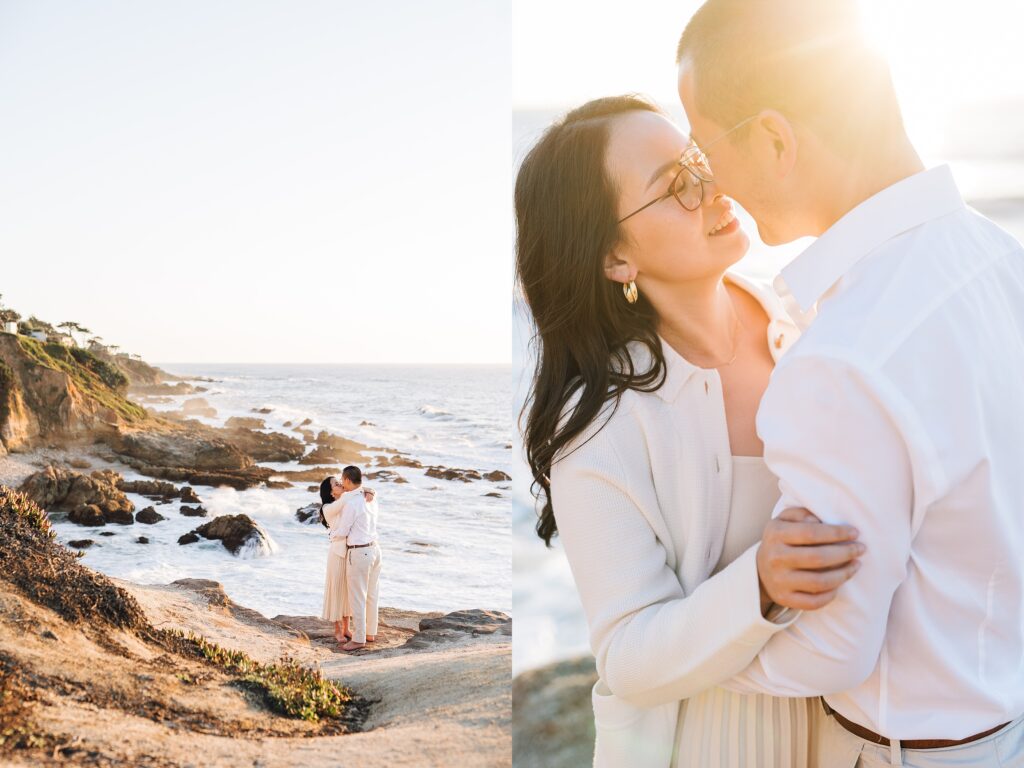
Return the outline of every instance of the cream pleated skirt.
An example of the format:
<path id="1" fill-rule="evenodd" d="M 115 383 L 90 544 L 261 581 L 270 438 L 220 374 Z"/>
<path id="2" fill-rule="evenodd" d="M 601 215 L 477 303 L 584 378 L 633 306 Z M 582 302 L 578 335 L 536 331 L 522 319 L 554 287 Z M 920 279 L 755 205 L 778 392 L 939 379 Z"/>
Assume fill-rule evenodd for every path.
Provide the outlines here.
<path id="1" fill-rule="evenodd" d="M 743 695 L 720 688 L 712 688 L 682 702 L 677 729 L 677 759 L 674 765 L 680 768 L 817 768 L 814 741 L 817 735 L 817 718 L 824 716 L 818 699 L 786 698 L 763 695 Z"/>
<path id="2" fill-rule="evenodd" d="M 344 616 L 352 616 L 349 594 L 346 576 L 346 556 L 328 552 L 323 605 L 321 618 L 330 621 L 341 621 Z"/>

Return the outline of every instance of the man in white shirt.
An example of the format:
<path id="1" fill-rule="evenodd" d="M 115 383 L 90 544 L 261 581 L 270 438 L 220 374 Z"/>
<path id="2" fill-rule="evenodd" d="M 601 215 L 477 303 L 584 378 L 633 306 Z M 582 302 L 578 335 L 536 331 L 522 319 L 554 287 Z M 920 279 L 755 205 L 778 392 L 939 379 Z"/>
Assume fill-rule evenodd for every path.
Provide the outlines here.
<path id="1" fill-rule="evenodd" d="M 330 534 L 331 539 L 347 538 L 347 553 L 346 576 L 353 614 L 352 639 L 341 648 L 347 652 L 364 647 L 365 643 L 375 641 L 378 625 L 379 578 L 381 566 L 381 552 L 378 542 L 377 525 L 378 509 L 376 495 L 368 500 L 362 490 L 362 472 L 357 466 L 348 466 L 343 469 L 341 481 L 343 508 Z"/>
<path id="2" fill-rule="evenodd" d="M 844 0 L 709 0 L 692 19 L 678 44 L 679 92 L 697 145 L 708 154 L 717 190 L 734 198 L 755 217 L 762 238 L 771 245 L 810 235 L 819 239 L 783 270 L 775 285 L 806 331 L 775 369 L 756 421 L 768 464 L 781 482 L 777 513 L 803 507 L 825 522 L 854 524 L 867 548 L 860 570 L 825 608 L 804 614 L 770 640 L 750 667 L 726 685 L 736 690 L 795 696 L 823 696 L 825 712 L 819 762 L 829 768 L 886 764 L 914 766 L 1024 765 L 1024 379 L 1024 248 L 1009 235 L 965 205 L 948 168 L 925 169 L 907 137 L 886 64 L 863 43 L 852 2 Z M 784 585 L 763 584 L 770 597 L 782 594 Z"/>

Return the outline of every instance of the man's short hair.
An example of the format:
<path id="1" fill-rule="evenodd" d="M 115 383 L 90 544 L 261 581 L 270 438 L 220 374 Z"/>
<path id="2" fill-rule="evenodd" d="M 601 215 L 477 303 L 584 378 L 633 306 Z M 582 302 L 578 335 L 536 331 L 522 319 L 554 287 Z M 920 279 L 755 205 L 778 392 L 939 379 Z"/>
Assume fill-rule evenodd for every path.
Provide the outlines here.
<path id="1" fill-rule="evenodd" d="M 362 472 L 358 467 L 350 465 L 345 467 L 342 471 L 342 477 L 347 479 L 355 485 L 361 485 L 362 477 Z"/>
<path id="2" fill-rule="evenodd" d="M 777 110 L 796 124 L 805 124 L 834 149 L 847 152 L 897 127 L 902 131 L 902 119 L 887 62 L 868 44 L 856 0 L 707 0 L 690 19 L 678 43 L 676 64 L 686 61 L 694 78 L 697 104 L 702 114 L 727 129 L 767 108 Z"/>

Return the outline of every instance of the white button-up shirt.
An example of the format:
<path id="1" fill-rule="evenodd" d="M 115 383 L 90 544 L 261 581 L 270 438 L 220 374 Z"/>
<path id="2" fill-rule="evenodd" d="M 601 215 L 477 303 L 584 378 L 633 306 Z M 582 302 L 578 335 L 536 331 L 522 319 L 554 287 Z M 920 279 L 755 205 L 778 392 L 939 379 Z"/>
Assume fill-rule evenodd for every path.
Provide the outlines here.
<path id="1" fill-rule="evenodd" d="M 372 502 L 367 502 L 363 493 L 363 488 L 359 487 L 344 493 L 333 503 L 341 503 L 341 511 L 332 527 L 329 535 L 331 540 L 346 538 L 348 546 L 369 544 L 377 540 L 377 528 L 378 506 L 376 493 Z"/>
<path id="2" fill-rule="evenodd" d="M 867 548 L 860 570 L 824 609 L 805 613 L 786 630 L 773 636 L 753 663 L 727 686 L 740 690 L 799 696 L 823 694 L 833 709 L 880 734 L 897 739 L 963 738 L 1018 717 L 1024 710 L 1024 252 L 1011 236 L 965 205 L 946 166 L 899 181 L 851 210 L 782 272 L 784 283 L 811 324 L 774 371 L 756 421 L 768 465 L 780 480 L 782 497 L 775 511 L 805 506 L 825 521 L 853 523 Z"/>

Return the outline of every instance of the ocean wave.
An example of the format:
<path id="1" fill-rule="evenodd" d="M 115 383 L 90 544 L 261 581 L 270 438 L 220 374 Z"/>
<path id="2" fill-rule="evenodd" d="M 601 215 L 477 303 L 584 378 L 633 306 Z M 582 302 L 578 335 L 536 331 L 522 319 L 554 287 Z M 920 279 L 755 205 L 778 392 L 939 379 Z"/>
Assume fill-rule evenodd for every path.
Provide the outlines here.
<path id="1" fill-rule="evenodd" d="M 439 420 L 450 420 L 454 418 L 454 415 L 449 412 L 431 405 L 425 405 L 420 407 L 419 412 L 423 416 Z"/>
<path id="2" fill-rule="evenodd" d="M 245 560 L 269 556 L 279 551 L 279 547 L 264 527 L 255 522 L 255 526 L 262 535 L 259 536 L 255 535 L 249 537 L 238 551 L 238 558 Z"/>

